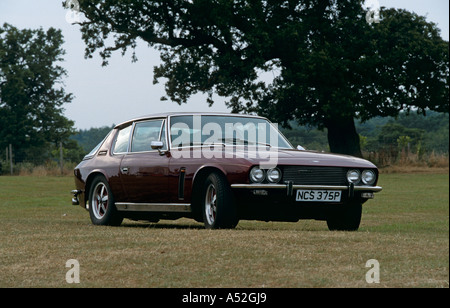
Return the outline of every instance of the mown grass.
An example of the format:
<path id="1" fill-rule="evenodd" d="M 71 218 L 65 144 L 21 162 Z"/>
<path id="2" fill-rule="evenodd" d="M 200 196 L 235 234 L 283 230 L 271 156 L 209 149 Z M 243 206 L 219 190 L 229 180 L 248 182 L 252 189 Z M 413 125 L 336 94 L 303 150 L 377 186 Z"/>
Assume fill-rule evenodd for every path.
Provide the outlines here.
<path id="1" fill-rule="evenodd" d="M 0 177 L 0 287 L 276 287 L 449 287 L 449 174 L 382 174 L 379 184 L 385 189 L 364 206 L 362 223 L 359 232 L 329 232 L 324 222 L 302 221 L 295 223 L 241 221 L 235 230 L 205 230 L 202 225 L 191 220 L 164 221 L 154 224 L 125 220 L 121 227 L 98 227 L 91 225 L 88 213 L 79 207 L 70 205 L 70 191 L 73 187 L 73 179 L 69 177 Z M 367 284 L 365 277 L 368 270 L 365 266 L 368 259 L 377 259 L 380 265 L 380 284 Z M 65 265 L 68 259 L 77 259 L 80 265 L 80 284 L 68 284 L 65 279 L 68 269 Z"/>

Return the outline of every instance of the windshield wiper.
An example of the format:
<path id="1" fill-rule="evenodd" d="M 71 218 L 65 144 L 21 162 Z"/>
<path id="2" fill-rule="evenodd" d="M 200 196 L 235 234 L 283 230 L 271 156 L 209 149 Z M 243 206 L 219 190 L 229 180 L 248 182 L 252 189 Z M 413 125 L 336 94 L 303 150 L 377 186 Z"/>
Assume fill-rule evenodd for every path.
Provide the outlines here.
<path id="1" fill-rule="evenodd" d="M 262 145 L 270 147 L 272 147 L 273 146 L 267 143 L 257 142 L 242 139 L 238 138 L 223 138 L 219 140 L 222 142 L 228 143 L 232 143 L 234 145 L 247 145 L 250 143 Z"/>

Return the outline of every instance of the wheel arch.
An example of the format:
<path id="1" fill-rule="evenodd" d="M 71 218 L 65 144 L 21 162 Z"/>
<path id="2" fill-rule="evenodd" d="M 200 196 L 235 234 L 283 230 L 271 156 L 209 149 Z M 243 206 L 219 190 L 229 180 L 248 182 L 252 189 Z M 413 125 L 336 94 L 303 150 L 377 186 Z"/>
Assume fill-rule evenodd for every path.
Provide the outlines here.
<path id="1" fill-rule="evenodd" d="M 201 206 L 201 194 L 202 190 L 201 188 L 206 179 L 211 173 L 215 172 L 222 175 L 228 183 L 226 175 L 226 171 L 216 166 L 203 166 L 197 170 L 193 177 L 193 181 L 191 189 L 192 189 L 191 206 L 192 212 L 195 220 L 199 221 L 199 222 L 203 221 Z"/>
<path id="2" fill-rule="evenodd" d="M 108 179 L 108 178 L 104 172 L 100 170 L 95 170 L 91 172 L 86 179 L 85 190 L 85 202 L 84 206 L 87 210 L 88 199 L 89 201 L 90 190 L 93 180 L 98 176 L 102 176 L 106 178 L 107 181 Z"/>

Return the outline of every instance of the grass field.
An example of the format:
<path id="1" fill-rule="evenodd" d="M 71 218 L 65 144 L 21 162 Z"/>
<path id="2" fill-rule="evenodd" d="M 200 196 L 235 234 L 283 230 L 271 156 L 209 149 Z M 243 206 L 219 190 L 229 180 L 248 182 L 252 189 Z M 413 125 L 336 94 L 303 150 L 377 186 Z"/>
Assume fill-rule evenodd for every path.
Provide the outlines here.
<path id="1" fill-rule="evenodd" d="M 202 225 L 191 220 L 163 221 L 156 224 L 134 222 L 127 220 L 119 227 L 98 227 L 91 225 L 88 213 L 79 207 L 70 205 L 70 191 L 73 187 L 73 179 L 69 177 L 0 177 L 0 287 L 276 287 L 449 287 L 449 174 L 382 174 L 379 184 L 385 189 L 364 205 L 361 229 L 357 232 L 329 232 L 325 222 L 311 221 L 288 223 L 241 221 L 235 230 L 205 230 Z M 80 264 L 80 284 L 66 283 L 66 262 L 75 258 Z M 380 284 L 366 283 L 366 261 L 376 258 L 380 267 Z"/>

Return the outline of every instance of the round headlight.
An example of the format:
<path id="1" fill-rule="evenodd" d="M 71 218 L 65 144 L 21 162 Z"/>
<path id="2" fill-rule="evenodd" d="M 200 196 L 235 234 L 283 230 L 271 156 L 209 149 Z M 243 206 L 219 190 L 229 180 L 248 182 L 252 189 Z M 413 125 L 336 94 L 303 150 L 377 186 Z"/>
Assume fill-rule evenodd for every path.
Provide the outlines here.
<path id="1" fill-rule="evenodd" d="M 349 170 L 347 173 L 347 179 L 349 183 L 353 183 L 355 184 L 359 182 L 360 180 L 360 172 L 357 170 Z"/>
<path id="2" fill-rule="evenodd" d="M 278 183 L 281 179 L 281 171 L 277 168 L 272 168 L 274 169 L 269 169 L 267 172 L 267 180 L 271 183 Z"/>
<path id="3" fill-rule="evenodd" d="M 264 179 L 265 174 L 263 169 L 261 169 L 258 167 L 253 167 L 250 172 L 250 180 L 255 183 L 261 183 Z"/>
<path id="4" fill-rule="evenodd" d="M 367 185 L 370 185 L 374 183 L 376 179 L 376 177 L 375 173 L 371 170 L 365 170 L 362 172 L 361 179 L 362 177 L 362 182 Z"/>

